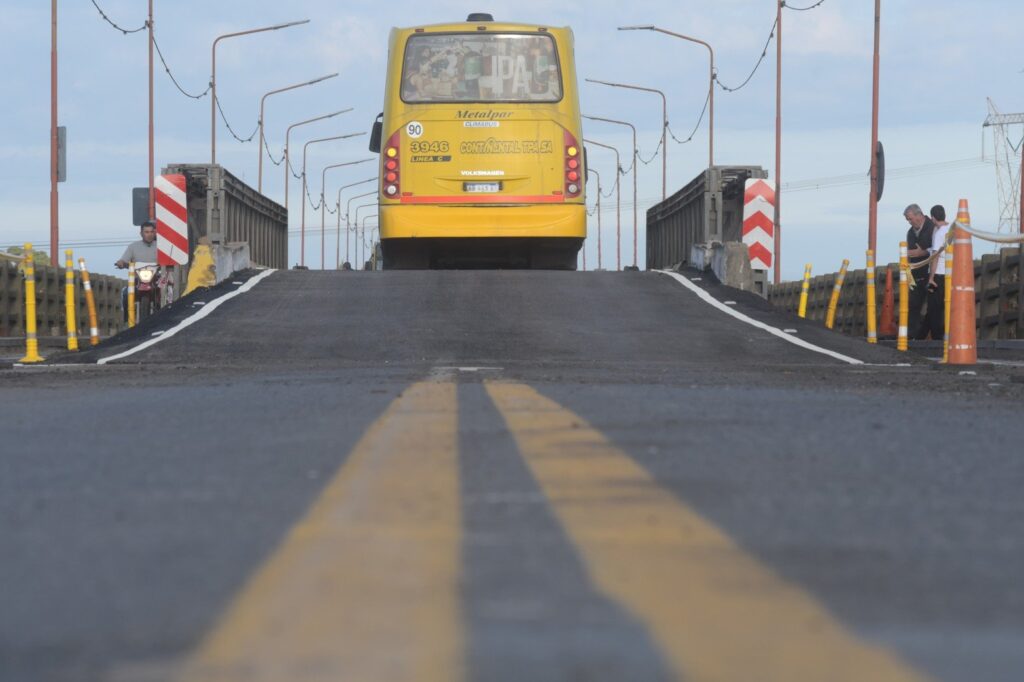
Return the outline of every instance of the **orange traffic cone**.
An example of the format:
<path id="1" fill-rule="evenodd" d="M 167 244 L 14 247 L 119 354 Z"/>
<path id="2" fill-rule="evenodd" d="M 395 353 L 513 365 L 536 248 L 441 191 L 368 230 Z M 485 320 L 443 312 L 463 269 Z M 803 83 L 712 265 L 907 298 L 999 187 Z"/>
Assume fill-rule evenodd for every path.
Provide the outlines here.
<path id="1" fill-rule="evenodd" d="M 970 218 L 967 200 L 961 198 L 954 230 L 954 254 L 948 362 L 953 365 L 974 365 L 977 361 L 974 268 L 970 234 L 959 228 L 959 224 L 970 227 Z"/>
<path id="2" fill-rule="evenodd" d="M 887 266 L 886 271 L 886 281 L 881 313 L 881 317 L 878 329 L 879 338 L 895 338 L 897 334 L 894 309 L 895 309 L 895 298 L 893 286 L 893 275 L 891 267 Z"/>

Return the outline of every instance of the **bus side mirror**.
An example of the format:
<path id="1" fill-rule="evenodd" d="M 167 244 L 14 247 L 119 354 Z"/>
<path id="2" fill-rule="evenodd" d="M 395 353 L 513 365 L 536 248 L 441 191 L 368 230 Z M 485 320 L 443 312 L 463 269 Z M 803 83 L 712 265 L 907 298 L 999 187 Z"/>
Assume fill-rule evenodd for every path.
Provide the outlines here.
<path id="1" fill-rule="evenodd" d="M 383 128 L 383 113 L 379 114 L 372 127 L 369 144 L 369 151 L 376 153 L 380 153 Z"/>

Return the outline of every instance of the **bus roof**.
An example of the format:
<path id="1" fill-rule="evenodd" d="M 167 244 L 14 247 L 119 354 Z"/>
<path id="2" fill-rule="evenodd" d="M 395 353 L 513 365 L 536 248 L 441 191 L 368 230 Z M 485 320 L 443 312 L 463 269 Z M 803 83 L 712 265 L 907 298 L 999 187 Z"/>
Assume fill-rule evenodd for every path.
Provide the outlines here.
<path id="1" fill-rule="evenodd" d="M 548 25 L 511 22 L 496 22 L 492 21 L 476 22 L 463 21 L 407 27 L 397 27 L 393 30 L 404 32 L 443 32 L 447 33 L 452 32 L 460 33 L 465 32 L 475 32 L 486 26 L 486 32 L 511 32 L 534 31 L 540 32 L 551 31 L 563 32 L 570 31 L 570 27 L 553 27 Z"/>

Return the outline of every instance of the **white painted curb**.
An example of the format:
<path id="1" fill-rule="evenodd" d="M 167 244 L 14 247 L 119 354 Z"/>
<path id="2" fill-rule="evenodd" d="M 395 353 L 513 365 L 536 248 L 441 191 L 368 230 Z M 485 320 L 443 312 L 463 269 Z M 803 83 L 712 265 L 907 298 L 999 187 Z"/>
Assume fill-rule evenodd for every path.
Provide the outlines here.
<path id="1" fill-rule="evenodd" d="M 196 312 L 159 336 L 150 339 L 132 348 L 121 353 L 103 358 L 97 361 L 97 365 L 102 365 L 125 358 L 155 345 L 172 337 L 181 331 L 211 314 L 215 309 L 225 302 L 252 289 L 258 283 L 275 272 L 276 270 L 268 269 L 253 277 L 236 289 L 208 302 Z"/>
<path id="2" fill-rule="evenodd" d="M 723 312 L 743 322 L 762 330 L 799 347 L 819 353 L 852 365 L 864 365 L 863 361 L 853 358 L 807 342 L 780 329 L 754 319 L 720 302 L 704 290 L 677 272 L 666 270 L 657 270 L 655 271 L 673 278 L 694 293 L 702 300 Z"/>

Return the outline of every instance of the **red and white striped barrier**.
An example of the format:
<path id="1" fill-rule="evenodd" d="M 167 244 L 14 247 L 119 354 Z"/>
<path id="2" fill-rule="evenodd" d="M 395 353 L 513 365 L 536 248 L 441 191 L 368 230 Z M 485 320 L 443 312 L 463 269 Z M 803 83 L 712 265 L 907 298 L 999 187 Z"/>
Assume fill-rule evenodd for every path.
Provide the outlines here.
<path id="1" fill-rule="evenodd" d="M 748 179 L 745 187 L 742 235 L 742 240 L 748 247 L 752 269 L 758 270 L 768 270 L 772 268 L 774 248 L 774 219 L 775 191 L 774 184 L 762 179 Z"/>
<path id="2" fill-rule="evenodd" d="M 154 181 L 158 260 L 159 265 L 183 265 L 188 263 L 189 257 L 186 193 L 186 179 L 183 174 L 157 175 Z"/>

